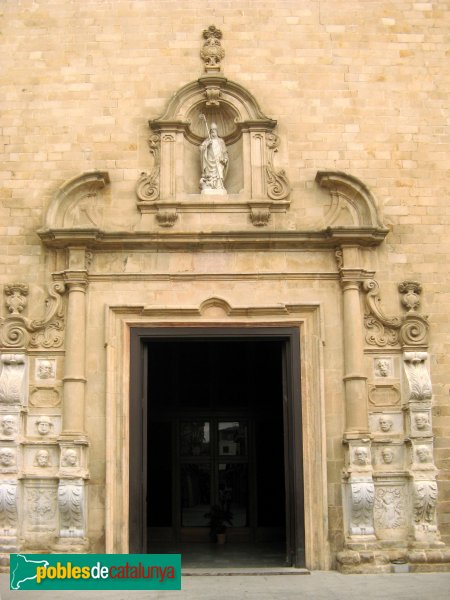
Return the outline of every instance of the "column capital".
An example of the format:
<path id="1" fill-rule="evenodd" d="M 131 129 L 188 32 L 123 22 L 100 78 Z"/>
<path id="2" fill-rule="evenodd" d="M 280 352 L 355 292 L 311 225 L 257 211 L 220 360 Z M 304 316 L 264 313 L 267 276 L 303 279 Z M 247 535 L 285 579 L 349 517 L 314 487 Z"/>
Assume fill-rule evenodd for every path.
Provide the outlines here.
<path id="1" fill-rule="evenodd" d="M 85 270 L 68 270 L 63 272 L 63 278 L 64 282 L 68 288 L 69 293 L 72 291 L 76 290 L 84 292 L 86 291 L 89 282 L 88 279 L 88 272 Z"/>
<path id="2" fill-rule="evenodd" d="M 355 289 L 360 290 L 364 278 L 361 273 L 362 272 L 351 270 L 343 270 L 339 273 L 341 274 L 340 283 L 343 291 L 350 289 Z"/>

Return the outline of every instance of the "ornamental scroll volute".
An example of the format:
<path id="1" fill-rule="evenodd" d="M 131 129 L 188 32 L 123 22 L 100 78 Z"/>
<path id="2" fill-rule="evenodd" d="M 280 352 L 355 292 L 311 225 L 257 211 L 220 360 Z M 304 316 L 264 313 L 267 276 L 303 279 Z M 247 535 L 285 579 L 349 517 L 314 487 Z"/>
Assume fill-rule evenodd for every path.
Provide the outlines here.
<path id="1" fill-rule="evenodd" d="M 265 227 L 270 221 L 270 215 L 275 212 L 285 212 L 289 207 L 290 185 L 286 171 L 275 164 L 275 157 L 282 148 L 284 142 L 275 131 L 276 121 L 264 115 L 252 94 L 242 86 L 223 77 L 221 63 L 225 54 L 222 44 L 222 31 L 212 25 L 203 31 L 204 43 L 200 53 L 204 64 L 204 74 L 197 80 L 182 87 L 171 99 L 165 112 L 160 118 L 148 122 L 152 132 L 148 142 L 152 159 L 150 169 L 142 173 L 136 185 L 137 205 L 142 215 L 141 225 L 137 228 L 143 230 L 151 226 L 172 227 L 179 223 L 179 215 L 184 212 L 234 213 L 247 213 L 249 222 L 258 227 Z M 154 221 L 147 218 L 147 214 L 155 214 Z"/>
<path id="2" fill-rule="evenodd" d="M 387 316 L 382 309 L 378 283 L 374 280 L 368 280 L 363 283 L 363 289 L 365 293 L 365 316 L 364 321 L 366 329 L 366 342 L 369 346 L 388 347 L 400 346 L 406 350 L 410 349 L 426 348 L 428 344 L 428 332 L 429 326 L 427 317 L 418 313 L 417 309 L 420 303 L 419 296 L 422 290 L 421 286 L 418 282 L 406 281 L 399 284 L 398 288 L 401 295 L 401 303 L 408 310 L 405 316 Z"/>
<path id="3" fill-rule="evenodd" d="M 24 350 L 29 347 L 46 349 L 62 347 L 64 337 L 64 310 L 63 295 L 66 288 L 62 282 L 53 282 L 48 289 L 48 296 L 45 302 L 45 313 L 43 319 L 29 319 L 23 313 L 26 307 L 26 301 L 28 293 L 28 286 L 21 284 L 6 285 L 4 289 L 6 306 L 11 314 L 0 318 L 0 347 L 9 351 Z M 11 294 L 11 290 L 15 290 L 13 297 Z M 10 301 L 12 296 L 15 301 Z"/>

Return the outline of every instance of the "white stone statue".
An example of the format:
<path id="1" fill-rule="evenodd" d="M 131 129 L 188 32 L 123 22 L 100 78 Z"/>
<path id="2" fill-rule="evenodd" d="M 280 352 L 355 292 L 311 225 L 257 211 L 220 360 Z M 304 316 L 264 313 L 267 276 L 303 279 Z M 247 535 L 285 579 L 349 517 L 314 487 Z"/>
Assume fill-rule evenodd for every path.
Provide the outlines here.
<path id="1" fill-rule="evenodd" d="M 200 187 L 203 194 L 212 194 L 225 195 L 227 192 L 224 186 L 224 180 L 226 176 L 228 164 L 228 155 L 225 143 L 218 135 L 217 126 L 214 122 L 209 129 L 208 127 L 206 117 L 202 114 L 208 134 L 208 136 L 202 143 L 200 147 L 201 165 L 202 170 L 200 182 Z"/>

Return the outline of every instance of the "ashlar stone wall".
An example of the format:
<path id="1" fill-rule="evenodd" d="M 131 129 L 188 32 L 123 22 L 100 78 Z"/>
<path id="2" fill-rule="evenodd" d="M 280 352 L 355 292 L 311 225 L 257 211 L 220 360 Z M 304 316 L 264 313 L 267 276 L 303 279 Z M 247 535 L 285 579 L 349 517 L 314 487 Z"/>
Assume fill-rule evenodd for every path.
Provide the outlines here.
<path id="1" fill-rule="evenodd" d="M 234 307 L 247 306 L 251 294 L 255 305 L 319 304 L 322 321 L 320 371 L 326 455 L 325 533 L 320 541 L 322 568 L 334 567 L 340 551 L 343 569 L 361 569 L 361 553 L 376 552 L 366 538 L 348 543 L 350 536 L 388 537 L 393 547 L 400 540 L 413 539 L 416 563 L 431 569 L 449 560 L 440 542 L 450 545 L 450 438 L 448 229 L 450 222 L 448 189 L 450 10 L 447 2 L 314 0 L 173 1 L 115 0 L 4 0 L 0 7 L 2 25 L 0 219 L 0 283 L 3 287 L 0 398 L 3 426 L 1 479 L 3 552 L 23 547 L 19 521 L 32 533 L 32 549 L 104 549 L 111 533 L 104 524 L 107 480 L 107 356 L 98 352 L 106 343 L 105 306 L 124 303 L 160 307 L 199 306 L 208 298 L 221 297 Z M 258 103 L 265 142 L 262 156 L 288 177 L 289 193 L 284 205 L 256 204 L 244 189 L 245 207 L 235 199 L 219 211 L 194 203 L 187 209 L 166 207 L 158 220 L 155 209 L 140 205 L 135 190 L 142 173 L 152 173 L 158 158 L 148 141 L 158 131 L 149 129 L 148 121 L 160 121 L 176 91 L 210 73 L 200 55 L 203 30 L 213 24 L 222 31 L 221 75 L 245 89 Z M 351 384 L 344 382 L 345 294 L 360 315 L 361 372 L 367 380 L 367 435 L 343 440 L 347 415 Z M 404 342 L 368 343 L 364 312 L 397 334 L 411 310 L 428 316 L 428 343 L 413 348 Z M 390 506 L 414 509 L 414 495 L 426 495 L 437 517 L 406 524 Z M 375 519 L 372 533 L 355 525 L 355 484 Z M 357 259 L 346 236 L 326 241 L 325 228 L 352 228 L 359 222 Z M 197 235 L 222 235 L 239 231 L 240 246 L 205 246 Z M 167 172 L 193 190 L 195 180 L 178 155 Z M 441 534 L 434 548 L 413 527 L 433 522 Z M 174 128 L 174 137 L 195 144 L 195 126 Z M 246 176 L 237 168 L 232 190 L 237 193 L 258 164 L 255 157 Z M 165 236 L 186 236 L 184 247 L 157 246 Z M 256 154 L 254 141 L 231 154 L 237 161 Z M 107 243 L 91 233 L 84 238 L 76 229 L 108 231 Z M 418 371 L 423 395 L 414 396 L 411 382 Z M 78 414 L 69 398 L 83 399 L 87 410 Z M 421 285 L 399 293 L 398 285 L 404 281 Z M 255 136 L 249 117 L 241 135 Z M 127 232 L 127 241 L 111 242 L 117 231 Z M 70 229 L 67 239 L 47 231 Z M 387 450 L 401 475 L 395 480 Z M 281 233 L 276 244 L 259 241 Z M 246 235 L 253 240 L 245 249 L 241 244 Z M 296 248 L 286 239 L 297 234 Z M 369 223 L 373 237 L 361 231 Z M 208 102 L 219 98 L 209 90 Z M 230 86 L 219 93 L 233 95 Z"/>

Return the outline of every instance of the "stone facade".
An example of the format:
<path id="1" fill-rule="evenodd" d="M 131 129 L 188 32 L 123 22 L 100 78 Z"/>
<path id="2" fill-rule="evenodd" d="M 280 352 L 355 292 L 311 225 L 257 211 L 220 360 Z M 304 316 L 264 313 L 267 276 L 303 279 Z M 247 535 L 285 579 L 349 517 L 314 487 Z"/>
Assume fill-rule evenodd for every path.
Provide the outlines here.
<path id="1" fill-rule="evenodd" d="M 304 449 L 306 566 L 315 569 L 339 568 L 346 572 L 389 571 L 392 559 L 407 560 L 415 570 L 445 569 L 450 561 L 450 469 L 448 225 L 448 68 L 450 12 L 447 2 L 374 1 L 365 3 L 325 1 L 160 2 L 124 1 L 5 0 L 2 4 L 3 31 L 1 219 L 3 308 L 0 320 L 0 543 L 4 566 L 13 550 L 127 552 L 129 333 L 131 326 L 293 324 L 300 329 Z M 225 195 L 201 194 L 199 147 L 206 135 L 200 115 L 216 121 L 229 153 Z"/>

